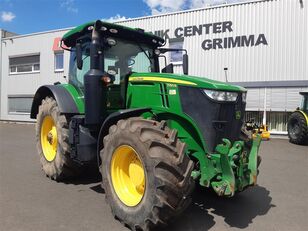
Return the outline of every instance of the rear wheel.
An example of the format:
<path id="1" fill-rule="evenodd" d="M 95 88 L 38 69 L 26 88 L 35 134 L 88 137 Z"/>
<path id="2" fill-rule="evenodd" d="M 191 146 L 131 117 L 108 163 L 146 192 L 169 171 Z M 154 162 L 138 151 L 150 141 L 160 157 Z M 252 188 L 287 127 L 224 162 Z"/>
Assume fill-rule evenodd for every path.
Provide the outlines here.
<path id="1" fill-rule="evenodd" d="M 288 122 L 288 134 L 290 142 L 296 144 L 304 144 L 308 142 L 308 132 L 307 123 L 305 117 L 299 112 L 295 112 L 291 114 L 291 115 Z"/>
<path id="2" fill-rule="evenodd" d="M 102 161 L 101 170 L 103 181 L 103 186 L 105 190 L 107 203 L 109 204 L 115 217 L 133 230 L 150 230 L 155 227 L 166 225 L 170 219 L 174 218 L 190 204 L 191 200 L 191 194 L 194 184 L 191 175 L 193 168 L 193 163 L 185 154 L 185 144 L 181 142 L 177 137 L 177 132 L 166 127 L 166 123 L 147 120 L 140 118 L 133 118 L 126 120 L 120 120 L 117 124 L 110 127 L 109 133 L 104 139 L 104 148 L 100 153 Z"/>
<path id="3" fill-rule="evenodd" d="M 39 111 L 37 115 L 36 132 L 37 150 L 39 154 L 40 158 L 40 162 L 43 170 L 47 176 L 54 180 L 59 180 L 77 175 L 79 173 L 79 169 L 77 165 L 71 160 L 69 154 L 68 131 L 68 124 L 67 120 L 65 116 L 60 114 L 60 112 L 56 102 L 52 97 L 46 97 L 42 102 L 42 103 L 39 107 Z"/>

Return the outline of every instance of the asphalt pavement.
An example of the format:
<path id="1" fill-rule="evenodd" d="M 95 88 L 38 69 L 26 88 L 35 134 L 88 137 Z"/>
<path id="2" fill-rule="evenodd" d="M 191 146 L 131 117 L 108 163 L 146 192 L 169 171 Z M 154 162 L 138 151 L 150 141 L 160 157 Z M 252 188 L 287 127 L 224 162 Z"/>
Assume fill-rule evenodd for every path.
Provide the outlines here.
<path id="1" fill-rule="evenodd" d="M 114 219 L 104 198 L 104 193 L 100 186 L 100 180 L 98 176 L 88 174 L 84 177 L 63 183 L 59 183 L 49 180 L 41 171 L 38 157 L 35 146 L 34 124 L 11 124 L 0 122 L 0 231 L 80 231 L 87 230 L 114 231 L 128 231 L 118 221 Z M 250 188 L 232 198 L 219 198 L 209 190 L 196 190 L 194 195 L 193 204 L 172 224 L 165 230 L 172 231 L 204 231 L 209 230 L 213 231 L 236 230 L 271 230 L 288 231 L 307 230 L 308 224 L 308 146 L 299 146 L 291 144 L 285 139 L 274 139 L 262 142 L 260 152 L 262 159 L 258 181 L 258 186 Z"/>

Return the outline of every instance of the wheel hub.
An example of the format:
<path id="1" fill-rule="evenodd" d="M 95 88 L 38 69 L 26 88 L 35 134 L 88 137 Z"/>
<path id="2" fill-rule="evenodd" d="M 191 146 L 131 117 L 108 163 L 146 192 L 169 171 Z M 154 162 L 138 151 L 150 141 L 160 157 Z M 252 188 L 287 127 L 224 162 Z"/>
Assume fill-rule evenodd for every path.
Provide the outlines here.
<path id="1" fill-rule="evenodd" d="M 43 120 L 41 127 L 41 145 L 45 159 L 48 161 L 52 161 L 55 159 L 57 151 L 57 133 L 55 124 L 53 118 L 50 116 L 46 116 Z"/>
<path id="2" fill-rule="evenodd" d="M 53 136 L 51 131 L 50 131 L 47 136 L 47 140 L 51 146 L 53 143 Z"/>
<path id="3" fill-rule="evenodd" d="M 131 180 L 136 189 L 137 190 L 141 193 L 143 193 L 144 189 L 144 171 L 141 163 L 139 159 L 135 158 L 129 165 L 129 177 Z"/>
<path id="4" fill-rule="evenodd" d="M 145 184 L 146 180 L 144 167 L 141 161 L 137 152 L 130 146 L 126 145 L 122 145 L 115 150 L 112 157 L 111 166 L 111 178 L 113 187 L 119 199 L 126 205 L 131 207 L 139 204 L 143 197 L 145 192 Z"/>

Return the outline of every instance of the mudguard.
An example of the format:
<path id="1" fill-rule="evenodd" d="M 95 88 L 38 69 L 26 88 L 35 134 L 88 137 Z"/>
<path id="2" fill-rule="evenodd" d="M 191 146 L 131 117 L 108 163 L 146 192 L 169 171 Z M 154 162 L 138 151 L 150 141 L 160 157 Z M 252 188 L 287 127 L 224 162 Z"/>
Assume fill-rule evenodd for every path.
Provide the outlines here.
<path id="1" fill-rule="evenodd" d="M 60 112 L 64 114 L 79 114 L 79 112 L 75 102 L 72 96 L 71 95 L 65 88 L 60 85 L 44 85 L 39 88 L 35 94 L 32 104 L 30 118 L 35 119 L 38 113 L 38 109 L 43 99 L 49 96 L 54 97 L 58 105 Z"/>
<path id="2" fill-rule="evenodd" d="M 296 110 L 295 112 L 298 112 L 302 114 L 306 120 L 306 124 L 308 127 L 308 116 L 304 111 L 300 110 Z"/>
<path id="3" fill-rule="evenodd" d="M 100 130 L 97 142 L 97 155 L 98 165 L 99 163 L 99 155 L 100 151 L 103 147 L 103 138 L 107 135 L 109 131 L 109 127 L 115 124 L 120 120 L 123 119 L 127 119 L 127 118 L 140 116 L 142 114 L 147 112 L 151 112 L 151 108 L 137 108 L 133 109 L 126 109 L 117 111 L 109 115 L 104 121 L 100 129 Z"/>

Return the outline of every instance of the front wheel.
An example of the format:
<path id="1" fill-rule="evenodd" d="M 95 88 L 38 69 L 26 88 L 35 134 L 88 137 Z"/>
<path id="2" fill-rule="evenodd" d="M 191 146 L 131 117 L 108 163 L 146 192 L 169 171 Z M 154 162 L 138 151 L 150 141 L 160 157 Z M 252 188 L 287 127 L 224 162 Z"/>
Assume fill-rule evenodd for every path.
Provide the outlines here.
<path id="1" fill-rule="evenodd" d="M 193 163 L 185 154 L 185 144 L 180 141 L 177 137 L 177 132 L 168 128 L 165 122 L 160 122 L 138 118 L 131 118 L 127 120 L 120 120 L 117 124 L 110 127 L 109 133 L 104 139 L 104 149 L 100 152 L 102 163 L 100 170 L 102 174 L 103 186 L 105 190 L 107 203 L 109 204 L 114 215 L 118 219 L 133 230 L 150 230 L 155 227 L 166 225 L 169 221 L 180 213 L 190 204 L 192 191 L 194 183 L 191 177 L 191 173 L 193 169 Z"/>
<path id="2" fill-rule="evenodd" d="M 78 175 L 80 170 L 79 171 L 79 166 L 76 165 L 70 157 L 69 149 L 68 136 L 68 124 L 67 120 L 65 116 L 60 114 L 60 111 L 55 100 L 51 97 L 47 97 L 41 101 L 43 102 L 39 107 L 39 111 L 37 115 L 36 129 L 36 133 L 37 149 L 39 155 L 42 168 L 45 174 L 52 179 L 57 181 L 66 178 Z"/>
<path id="3" fill-rule="evenodd" d="M 288 123 L 288 132 L 289 140 L 291 143 L 298 144 L 304 144 L 308 142 L 308 129 L 306 120 L 304 116 L 299 112 L 293 112 L 290 117 Z"/>

